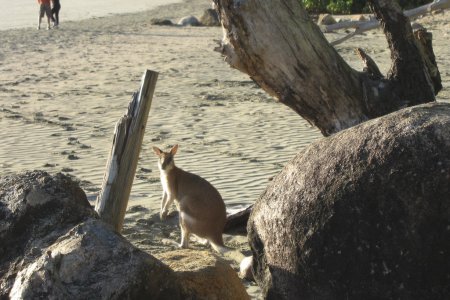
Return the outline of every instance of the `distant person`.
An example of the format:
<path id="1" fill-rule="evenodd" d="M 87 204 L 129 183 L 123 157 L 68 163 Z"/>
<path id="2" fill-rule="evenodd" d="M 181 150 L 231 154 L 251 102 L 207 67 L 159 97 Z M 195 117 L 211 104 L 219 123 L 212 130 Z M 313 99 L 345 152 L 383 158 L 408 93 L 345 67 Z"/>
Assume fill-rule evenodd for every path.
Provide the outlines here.
<path id="1" fill-rule="evenodd" d="M 54 26 L 58 26 L 59 24 L 59 12 L 61 8 L 60 1 L 61 0 L 52 0 L 52 7 L 51 11 L 54 22 Z"/>
<path id="2" fill-rule="evenodd" d="M 39 30 L 40 29 L 41 21 L 44 16 L 44 13 L 47 17 L 47 30 L 51 29 L 50 28 L 50 23 L 51 19 L 53 22 L 53 18 L 51 12 L 50 0 L 38 0 L 38 4 L 40 5 L 39 16 L 38 25 L 37 29 Z"/>

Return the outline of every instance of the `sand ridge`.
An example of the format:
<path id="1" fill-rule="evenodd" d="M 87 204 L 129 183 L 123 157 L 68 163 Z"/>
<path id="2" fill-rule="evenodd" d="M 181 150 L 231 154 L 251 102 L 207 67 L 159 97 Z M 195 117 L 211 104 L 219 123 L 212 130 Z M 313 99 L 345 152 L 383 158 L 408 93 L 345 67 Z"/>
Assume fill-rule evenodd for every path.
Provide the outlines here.
<path id="1" fill-rule="evenodd" d="M 216 45 L 214 39 L 221 38 L 220 28 L 200 28 L 156 27 L 149 25 L 151 17 L 163 14 L 159 11 L 153 14 L 136 14 L 61 24 L 61 29 L 47 31 L 23 30 L 2 31 L 1 42 L 2 63 L 0 69 L 1 124 L 9 130 L 1 134 L 3 143 L 0 155 L 3 174 L 20 170 L 42 168 L 52 172 L 62 171 L 80 178 L 92 201 L 95 197 L 101 182 L 115 124 L 123 114 L 146 68 L 160 72 L 150 114 L 145 138 L 130 204 L 139 204 L 155 210 L 159 207 L 160 190 L 156 159 L 151 150 L 152 145 L 166 147 L 175 143 L 180 143 L 180 152 L 177 156 L 177 165 L 202 176 L 216 185 L 229 205 L 243 205 L 253 202 L 263 190 L 268 178 L 276 174 L 287 160 L 312 140 L 319 137 L 319 133 L 287 108 L 274 102 L 245 75 L 231 69 L 213 49 Z M 196 5 L 191 5 L 191 11 L 195 11 Z"/>

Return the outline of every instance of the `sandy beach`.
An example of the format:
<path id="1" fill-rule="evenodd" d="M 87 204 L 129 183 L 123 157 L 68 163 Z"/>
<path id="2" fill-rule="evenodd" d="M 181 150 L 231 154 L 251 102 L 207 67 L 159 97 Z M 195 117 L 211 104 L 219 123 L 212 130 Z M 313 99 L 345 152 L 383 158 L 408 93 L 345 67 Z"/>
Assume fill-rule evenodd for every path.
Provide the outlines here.
<path id="1" fill-rule="evenodd" d="M 103 17 L 118 14 L 139 12 L 152 9 L 158 6 L 179 2 L 182 0 L 133 0 L 125 6 L 123 1 L 117 0 L 106 1 L 104 0 L 89 0 L 67 1 L 60 1 L 62 8 L 60 14 L 60 20 L 64 22 L 69 21 L 76 21 L 84 19 Z M 0 10 L 0 30 L 33 27 L 37 26 L 39 8 L 37 1 L 21 0 L 18 0 L 8 3 L 8 9 Z"/>
<path id="2" fill-rule="evenodd" d="M 59 29 L 37 31 L 33 28 L 12 29 L 0 31 L 0 127 L 0 175 L 41 168 L 51 173 L 61 172 L 76 176 L 93 204 L 100 188 L 116 122 L 124 113 L 145 69 L 155 70 L 160 73 L 150 113 L 125 223 L 124 235 L 142 249 L 155 253 L 174 249 L 180 235 L 174 217 L 168 223 L 160 223 L 158 215 L 161 193 L 156 158 L 150 148 L 154 145 L 165 149 L 177 142 L 180 146 L 176 159 L 177 166 L 203 176 L 215 185 L 222 195 L 230 212 L 252 204 L 264 190 L 267 183 L 295 154 L 321 136 L 319 132 L 287 107 L 278 103 L 259 88 L 244 74 L 230 68 L 213 49 L 222 35 L 221 27 L 167 27 L 150 25 L 151 18 L 165 18 L 176 22 L 180 17 L 191 15 L 199 17 L 210 4 L 202 0 L 188 0 L 144 12 L 124 14 L 77 21 L 62 21 Z M 433 44 L 444 87 L 437 100 L 450 102 L 450 12 L 427 16 L 418 21 L 434 34 Z M 353 38 L 336 48 L 352 67 L 361 70 L 363 66 L 353 50 L 361 46 L 378 64 L 382 72 L 386 73 L 390 66 L 389 52 L 383 33 L 378 29 Z M 226 236 L 226 245 L 248 251 L 244 236 Z M 250 294 L 257 299 L 257 286 L 246 282 Z M 345 32 L 326 34 L 330 41 L 342 36 Z M 194 243 L 194 247 L 204 247 Z"/>
<path id="3" fill-rule="evenodd" d="M 1 64 L 0 68 L 1 122 L 8 130 L 3 132 L 0 158 L 3 174 L 28 169 L 41 169 L 72 174 L 81 180 L 90 200 L 94 200 L 100 185 L 111 144 L 115 124 L 124 113 L 145 69 L 151 69 L 160 72 L 130 203 L 156 210 L 159 206 L 160 190 L 159 175 L 151 146 L 167 147 L 176 143 L 180 144 L 177 165 L 200 174 L 217 186 L 229 207 L 252 203 L 263 189 L 269 178 L 278 172 L 285 162 L 321 134 L 287 108 L 278 104 L 261 90 L 245 75 L 231 69 L 213 49 L 221 35 L 220 28 L 168 27 L 150 26 L 150 20 L 155 17 L 163 17 L 175 20 L 184 15 L 200 15 L 208 5 L 202 1 L 190 1 L 149 12 L 63 23 L 58 30 L 42 31 L 27 29 L 1 31 Z"/>

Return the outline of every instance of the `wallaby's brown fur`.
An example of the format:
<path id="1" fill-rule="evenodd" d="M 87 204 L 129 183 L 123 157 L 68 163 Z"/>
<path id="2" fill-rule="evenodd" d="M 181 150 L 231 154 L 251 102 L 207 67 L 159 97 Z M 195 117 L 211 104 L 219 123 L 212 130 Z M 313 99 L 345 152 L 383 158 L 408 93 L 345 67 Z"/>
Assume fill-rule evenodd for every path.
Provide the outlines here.
<path id="1" fill-rule="evenodd" d="M 161 210 L 160 215 L 162 220 L 166 218 L 170 206 L 174 200 L 179 211 L 180 224 L 182 236 L 180 247 L 185 248 L 189 247 L 189 236 L 191 233 L 208 240 L 213 248 L 219 252 L 223 252 L 226 248 L 223 242 L 222 235 L 226 220 L 226 211 L 224 202 L 218 191 L 206 180 L 199 176 L 181 169 L 174 165 L 174 157 L 178 149 L 178 145 L 174 145 L 169 152 L 165 152 L 154 146 L 153 150 L 159 158 L 158 164 L 160 171 L 160 175 L 163 192 Z"/>

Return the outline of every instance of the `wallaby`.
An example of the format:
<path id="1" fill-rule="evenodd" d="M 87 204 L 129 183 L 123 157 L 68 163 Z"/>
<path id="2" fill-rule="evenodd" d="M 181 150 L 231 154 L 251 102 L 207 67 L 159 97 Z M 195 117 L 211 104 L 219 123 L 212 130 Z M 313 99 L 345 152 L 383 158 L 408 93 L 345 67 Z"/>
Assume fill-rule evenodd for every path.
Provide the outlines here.
<path id="1" fill-rule="evenodd" d="M 164 152 L 155 146 L 153 150 L 159 158 L 158 164 L 163 191 L 160 216 L 163 221 L 167 216 L 168 210 L 174 200 L 179 212 L 179 221 L 181 229 L 181 242 L 179 246 L 183 248 L 189 248 L 189 237 L 191 233 L 201 238 L 208 240 L 211 245 L 217 252 L 222 253 L 226 252 L 229 248 L 224 245 L 222 235 L 226 220 L 226 211 L 224 202 L 218 191 L 206 180 L 199 176 L 176 167 L 174 161 L 174 157 L 178 149 L 178 145 L 174 145 L 169 152 Z"/>

